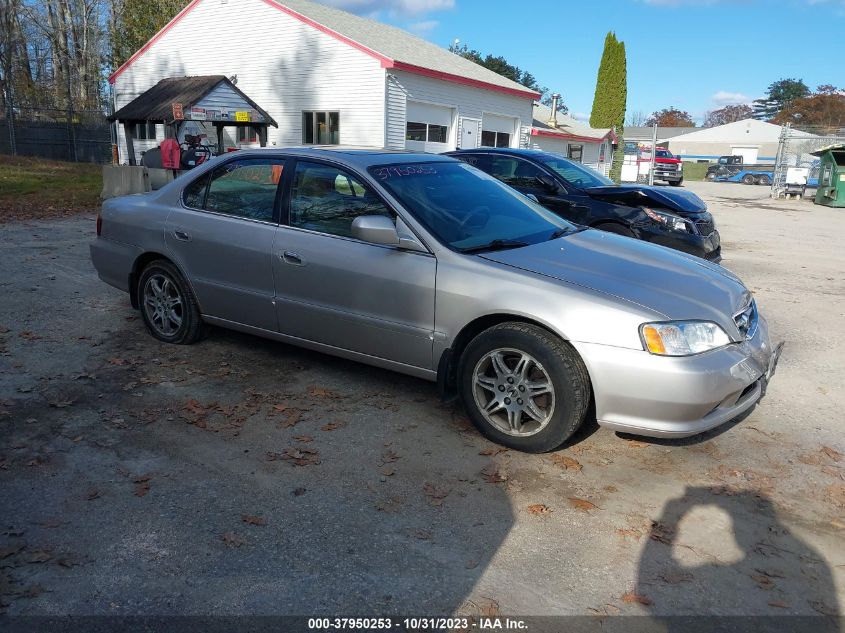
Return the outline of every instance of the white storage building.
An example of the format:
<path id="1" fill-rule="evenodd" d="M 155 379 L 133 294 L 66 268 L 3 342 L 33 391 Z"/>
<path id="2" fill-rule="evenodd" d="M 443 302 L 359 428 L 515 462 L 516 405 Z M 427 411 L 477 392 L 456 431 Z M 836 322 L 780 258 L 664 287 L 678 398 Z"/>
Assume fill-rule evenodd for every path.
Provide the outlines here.
<path id="1" fill-rule="evenodd" d="M 616 135 L 612 129 L 598 129 L 561 113 L 553 114 L 551 107 L 535 103 L 533 114 L 533 125 L 531 131 L 530 148 L 537 149 L 559 154 L 582 163 L 606 175 L 609 171 L 612 162 L 613 146 L 616 142 Z"/>
<path id="2" fill-rule="evenodd" d="M 121 108 L 166 77 L 225 75 L 279 124 L 268 130 L 268 145 L 336 144 L 411 149 L 439 152 L 483 145 L 527 148 L 532 131 L 532 107 L 538 93 L 403 30 L 307 0 L 194 0 L 111 76 L 115 109 Z M 136 155 L 159 144 L 164 136 L 163 124 L 130 130 Z M 244 126 L 225 140 L 229 147 L 257 147 L 258 139 Z M 128 162 L 123 126 L 118 131 L 120 162 Z"/>

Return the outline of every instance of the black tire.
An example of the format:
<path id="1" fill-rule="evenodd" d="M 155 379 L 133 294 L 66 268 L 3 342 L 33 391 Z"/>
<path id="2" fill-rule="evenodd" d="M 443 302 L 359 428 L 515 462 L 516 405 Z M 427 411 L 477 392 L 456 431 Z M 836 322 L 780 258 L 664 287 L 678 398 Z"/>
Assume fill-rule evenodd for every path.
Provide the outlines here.
<path id="1" fill-rule="evenodd" d="M 711 172 L 706 174 L 705 179 L 708 181 L 715 181 L 716 177 L 716 173 L 715 172 Z"/>
<path id="2" fill-rule="evenodd" d="M 471 341 L 461 356 L 458 368 L 459 394 L 470 418 L 477 428 L 490 440 L 516 450 L 532 453 L 547 452 L 559 447 L 576 432 L 586 418 L 591 396 L 591 385 L 585 365 L 578 354 L 572 346 L 546 330 L 535 325 L 515 322 L 506 322 L 493 327 L 481 333 Z M 476 399 L 475 371 L 486 357 L 496 351 L 504 349 L 530 355 L 541 367 L 534 366 L 545 373 L 553 389 L 553 404 L 550 408 L 548 421 L 533 434 L 520 436 L 505 433 L 485 418 Z"/>
<path id="3" fill-rule="evenodd" d="M 202 339 L 205 333 L 205 328 L 195 296 L 179 270 L 167 260 L 155 260 L 147 265 L 141 273 L 136 290 L 138 303 L 144 323 L 151 334 L 157 339 L 167 343 L 185 345 L 192 344 Z M 171 284 L 165 286 L 171 299 L 179 298 L 178 311 L 175 306 L 173 311 L 179 318 L 178 326 L 168 315 L 167 319 L 171 327 L 169 331 L 156 316 L 156 308 L 146 300 L 145 295 L 149 284 L 149 292 L 154 293 L 153 285 L 161 285 L 163 279 Z"/>
<path id="4" fill-rule="evenodd" d="M 592 227 L 599 230 L 636 239 L 636 235 L 628 228 L 623 225 L 613 222 L 606 222 L 604 223 L 600 223 Z"/>
<path id="5" fill-rule="evenodd" d="M 678 187 L 683 185 L 683 179 L 675 181 L 670 181 L 670 185 L 674 187 Z"/>
<path id="6" fill-rule="evenodd" d="M 765 186 L 771 185 L 771 180 L 769 176 L 767 175 L 761 175 L 759 178 L 758 183 L 761 185 L 767 185 Z"/>
<path id="7" fill-rule="evenodd" d="M 756 183 L 756 179 L 753 175 L 749 174 L 747 174 L 742 177 L 741 182 L 744 184 L 748 185 L 752 185 Z"/>

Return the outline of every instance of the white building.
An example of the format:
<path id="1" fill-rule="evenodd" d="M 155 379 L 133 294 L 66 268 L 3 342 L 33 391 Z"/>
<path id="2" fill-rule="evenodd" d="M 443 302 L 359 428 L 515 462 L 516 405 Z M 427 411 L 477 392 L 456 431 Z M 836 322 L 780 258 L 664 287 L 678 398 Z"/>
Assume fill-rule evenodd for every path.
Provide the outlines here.
<path id="1" fill-rule="evenodd" d="M 606 175 L 609 171 L 612 161 L 613 145 L 616 141 L 616 136 L 612 129 L 600 129 L 592 128 L 587 124 L 560 113 L 553 114 L 552 109 L 544 105 L 534 104 L 533 123 L 529 145 L 533 149 L 538 149 L 562 155 L 582 163 Z"/>
<path id="2" fill-rule="evenodd" d="M 683 160 L 696 161 L 716 161 L 721 155 L 742 155 L 745 163 L 750 164 L 761 162 L 774 162 L 776 158 L 779 142 L 783 127 L 766 122 L 753 119 L 744 120 L 710 128 L 705 128 L 668 139 L 668 144 L 665 144 L 671 152 Z"/>
<path id="3" fill-rule="evenodd" d="M 512 147 L 527 147 L 532 127 L 532 105 L 538 94 L 504 77 L 400 29 L 306 0 L 194 0 L 110 77 L 117 110 L 166 77 L 224 74 L 279 124 L 268 130 L 268 145 L 336 144 L 423 150 L 437 152 L 488 145 Z M 164 135 L 162 124 L 133 135 L 136 154 L 159 145 Z M 248 134 L 237 134 L 237 138 L 227 138 L 227 145 L 246 147 L 258 145 L 258 139 Z M 123 126 L 117 134 L 121 162 L 128 162 Z"/>

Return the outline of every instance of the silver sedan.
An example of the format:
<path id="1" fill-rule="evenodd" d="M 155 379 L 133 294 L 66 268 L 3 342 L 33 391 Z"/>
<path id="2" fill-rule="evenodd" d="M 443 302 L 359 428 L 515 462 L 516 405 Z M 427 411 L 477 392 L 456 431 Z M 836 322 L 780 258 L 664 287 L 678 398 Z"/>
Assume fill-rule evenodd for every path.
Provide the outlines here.
<path id="1" fill-rule="evenodd" d="M 244 151 L 217 158 L 155 192 L 107 200 L 103 206 L 90 254 L 102 280 L 128 293 L 153 337 L 179 345 L 200 341 L 208 324 L 230 328 L 387 368 L 437 382 L 443 394 L 458 394 L 475 425 L 490 439 L 520 450 L 538 452 L 556 449 L 580 427 L 593 403 L 598 423 L 612 429 L 650 436 L 685 436 L 703 432 L 742 414 L 760 399 L 774 371 L 781 348 L 771 346 L 767 326 L 746 286 L 726 269 L 680 252 L 568 223 L 493 178 L 452 158 L 423 154 L 337 148 Z"/>

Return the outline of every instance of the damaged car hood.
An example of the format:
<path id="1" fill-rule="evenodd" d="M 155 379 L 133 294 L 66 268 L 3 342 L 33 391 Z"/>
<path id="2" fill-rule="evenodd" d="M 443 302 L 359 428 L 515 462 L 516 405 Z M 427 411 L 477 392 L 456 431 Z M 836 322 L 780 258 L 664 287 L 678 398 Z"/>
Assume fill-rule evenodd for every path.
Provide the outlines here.
<path id="1" fill-rule="evenodd" d="M 709 320 L 719 323 L 733 339 L 739 335 L 732 316 L 747 305 L 751 295 L 739 279 L 728 270 L 699 258 L 666 248 L 598 230 L 588 229 L 558 239 L 514 249 L 486 253 L 481 256 L 495 262 L 581 286 L 629 301 L 659 313 L 672 320 Z"/>
<path id="2" fill-rule="evenodd" d="M 614 201 L 631 206 L 653 206 L 660 207 L 684 214 L 692 214 L 706 212 L 706 203 L 697 195 L 684 189 L 673 189 L 643 185 L 632 184 L 628 185 L 614 185 L 588 188 L 584 190 L 590 197 Z"/>

